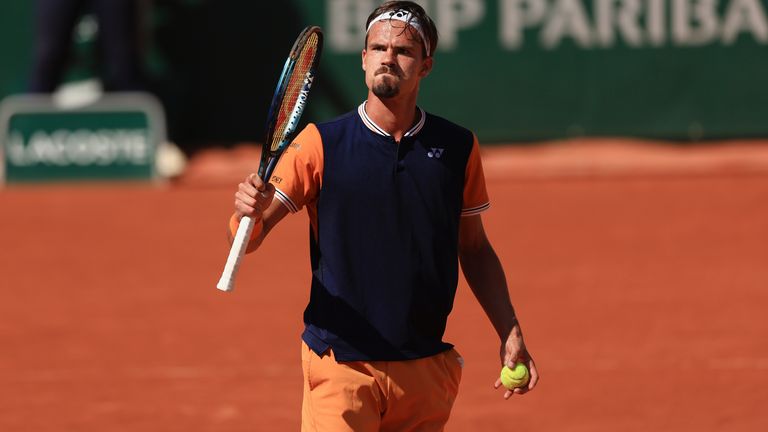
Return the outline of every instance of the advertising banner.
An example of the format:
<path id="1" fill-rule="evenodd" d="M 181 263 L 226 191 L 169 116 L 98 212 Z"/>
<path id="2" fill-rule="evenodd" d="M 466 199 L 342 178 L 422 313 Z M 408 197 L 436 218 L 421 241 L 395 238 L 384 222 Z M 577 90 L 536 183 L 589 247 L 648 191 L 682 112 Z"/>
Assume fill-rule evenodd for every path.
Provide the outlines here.
<path id="1" fill-rule="evenodd" d="M 422 82 L 420 103 L 425 109 L 474 129 L 484 142 L 537 140 L 575 136 L 631 136 L 686 140 L 717 138 L 768 136 L 768 0 L 418 0 L 436 22 L 440 40 L 433 73 Z M 355 106 L 366 94 L 359 58 L 365 36 L 364 25 L 367 16 L 380 2 L 373 0 L 295 0 L 306 22 L 324 26 L 328 40 L 318 83 L 328 82 L 336 102 L 323 115 Z"/>
<path id="2" fill-rule="evenodd" d="M 105 96 L 94 103 L 76 108 L 63 108 L 57 105 L 51 97 L 26 95 L 7 97 L 0 106 L 0 154 L 2 161 L 0 180 L 10 183 L 62 180 L 109 180 L 142 179 L 147 180 L 155 178 L 155 155 L 160 144 L 166 140 L 164 121 L 161 108 L 154 98 L 147 94 L 113 94 Z"/>

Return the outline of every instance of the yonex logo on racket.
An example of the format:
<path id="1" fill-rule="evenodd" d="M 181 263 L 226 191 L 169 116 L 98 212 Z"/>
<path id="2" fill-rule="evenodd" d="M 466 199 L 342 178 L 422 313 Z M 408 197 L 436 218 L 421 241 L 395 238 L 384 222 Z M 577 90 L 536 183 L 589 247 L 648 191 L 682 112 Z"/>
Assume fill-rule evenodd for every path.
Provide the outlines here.
<path id="1" fill-rule="evenodd" d="M 308 94 L 314 79 L 313 71 L 311 70 L 306 73 L 305 80 L 298 96 L 294 107 L 286 127 L 286 135 L 292 132 L 298 123 L 309 95 Z"/>
<path id="2" fill-rule="evenodd" d="M 440 159 L 445 149 L 441 148 L 431 148 L 427 155 L 430 158 Z"/>

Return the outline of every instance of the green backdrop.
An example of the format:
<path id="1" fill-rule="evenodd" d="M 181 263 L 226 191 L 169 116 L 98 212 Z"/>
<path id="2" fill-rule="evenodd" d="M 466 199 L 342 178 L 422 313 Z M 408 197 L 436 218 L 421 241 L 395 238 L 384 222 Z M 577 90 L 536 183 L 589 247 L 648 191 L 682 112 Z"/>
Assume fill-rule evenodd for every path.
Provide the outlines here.
<path id="1" fill-rule="evenodd" d="M 530 140 L 579 135 L 623 135 L 679 139 L 768 136 L 768 1 L 762 0 L 433 0 L 421 2 L 437 23 L 441 39 L 433 74 L 424 81 L 420 100 L 424 107 L 475 129 L 484 141 Z M 376 2 L 347 0 L 301 1 L 306 21 L 323 24 L 329 39 L 320 80 L 333 79 L 349 103 L 364 98 L 359 53 L 364 35 L 360 24 Z"/>
<path id="2" fill-rule="evenodd" d="M 768 136 L 768 0 L 420 0 L 438 24 L 441 41 L 433 73 L 424 81 L 419 103 L 426 109 L 474 129 L 483 142 L 526 141 L 584 135 L 603 136 L 619 135 L 684 140 Z M 320 74 L 305 119 L 318 121 L 354 108 L 365 96 L 360 60 L 365 17 L 378 2 L 373 0 L 297 0 L 285 2 L 255 2 L 243 0 L 156 1 L 148 18 L 147 68 L 153 91 L 161 97 L 168 112 L 171 136 L 178 141 L 222 142 L 259 139 L 275 79 L 294 36 L 305 24 L 319 24 L 325 29 L 326 43 Z M 31 50 L 30 1 L 6 0 L 0 6 L 0 96 L 22 90 Z"/>

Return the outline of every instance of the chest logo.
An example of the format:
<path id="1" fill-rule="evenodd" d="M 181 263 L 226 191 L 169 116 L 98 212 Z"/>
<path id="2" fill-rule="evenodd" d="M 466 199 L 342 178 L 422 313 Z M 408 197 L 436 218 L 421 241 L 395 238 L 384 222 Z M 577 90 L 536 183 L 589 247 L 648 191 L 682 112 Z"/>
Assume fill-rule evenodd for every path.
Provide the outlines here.
<path id="1" fill-rule="evenodd" d="M 446 149 L 440 148 L 430 148 L 430 151 L 426 155 L 430 158 L 440 159 L 445 150 Z"/>

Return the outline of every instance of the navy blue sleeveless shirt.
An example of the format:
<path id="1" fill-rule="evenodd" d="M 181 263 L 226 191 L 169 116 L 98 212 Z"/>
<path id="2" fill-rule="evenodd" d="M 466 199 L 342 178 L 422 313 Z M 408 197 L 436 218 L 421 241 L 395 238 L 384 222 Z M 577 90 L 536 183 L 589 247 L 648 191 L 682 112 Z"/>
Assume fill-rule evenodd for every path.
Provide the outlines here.
<path id="1" fill-rule="evenodd" d="M 430 356 L 453 347 L 442 340 L 448 316 L 452 308 L 458 280 L 458 234 L 461 215 L 478 213 L 488 207 L 481 168 L 479 173 L 483 199 L 468 208 L 464 202 L 467 168 L 476 139 L 470 131 L 439 117 L 421 111 L 420 120 L 398 143 L 368 118 L 363 104 L 359 109 L 331 121 L 316 125 L 322 144 L 322 182 L 314 202 L 315 220 L 310 235 L 312 277 L 310 299 L 304 314 L 305 329 L 301 338 L 319 355 L 331 347 L 338 361 L 406 360 Z M 298 207 L 277 183 L 277 197 L 294 212 Z M 287 169 L 277 169 L 279 181 Z M 300 134 L 294 145 L 302 146 Z"/>

